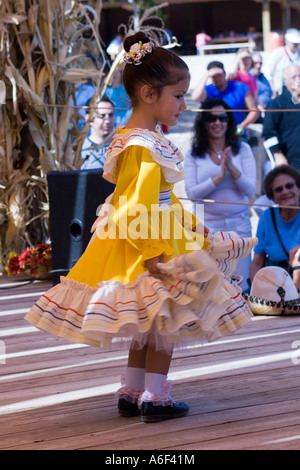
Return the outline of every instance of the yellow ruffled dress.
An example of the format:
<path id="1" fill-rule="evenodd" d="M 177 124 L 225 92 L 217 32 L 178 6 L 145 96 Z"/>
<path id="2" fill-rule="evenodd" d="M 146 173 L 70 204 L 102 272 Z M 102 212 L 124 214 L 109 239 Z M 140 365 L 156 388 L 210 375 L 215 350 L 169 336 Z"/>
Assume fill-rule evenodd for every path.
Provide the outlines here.
<path id="1" fill-rule="evenodd" d="M 103 206 L 91 242 L 79 260 L 66 277 L 61 277 L 61 282 L 42 295 L 26 316 L 26 320 L 41 330 L 76 342 L 107 348 L 118 338 L 135 339 L 142 344 L 155 344 L 158 349 L 167 350 L 174 345 L 205 339 L 212 341 L 235 331 L 247 323 L 252 315 L 239 288 L 227 277 L 236 265 L 238 258 L 248 255 L 256 243 L 255 239 L 240 239 L 236 234 L 220 232 L 207 238 L 195 228 L 198 222 L 193 215 L 185 211 L 172 191 L 174 183 L 183 178 L 183 157 L 175 146 L 162 134 L 139 129 L 119 129 L 109 149 L 104 169 L 104 178 L 116 184 L 115 191 Z M 155 278 L 145 269 L 144 261 L 164 253 L 164 263 L 160 264 L 161 275 Z"/>

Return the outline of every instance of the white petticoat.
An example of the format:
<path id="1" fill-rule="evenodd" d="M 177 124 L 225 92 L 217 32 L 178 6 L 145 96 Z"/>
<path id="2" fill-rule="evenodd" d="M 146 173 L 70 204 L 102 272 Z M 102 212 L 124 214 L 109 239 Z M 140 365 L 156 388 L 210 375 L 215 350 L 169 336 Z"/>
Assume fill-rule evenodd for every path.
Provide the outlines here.
<path id="1" fill-rule="evenodd" d="M 161 277 L 154 277 L 147 272 L 139 276 L 136 280 L 129 284 L 108 281 L 99 283 L 99 288 L 93 288 L 74 280 L 62 277 L 61 282 L 42 295 L 26 316 L 26 320 L 41 330 L 75 342 L 106 348 L 110 348 L 118 337 L 129 340 L 133 338 L 142 345 L 153 344 L 159 349 L 168 351 L 174 346 L 201 341 L 205 338 L 210 342 L 234 332 L 246 324 L 252 315 L 239 287 L 227 277 L 233 271 L 238 258 L 248 255 L 257 241 L 253 238 L 241 239 L 231 232 L 219 232 L 212 238 L 209 251 L 199 250 L 178 257 L 160 266 Z"/>

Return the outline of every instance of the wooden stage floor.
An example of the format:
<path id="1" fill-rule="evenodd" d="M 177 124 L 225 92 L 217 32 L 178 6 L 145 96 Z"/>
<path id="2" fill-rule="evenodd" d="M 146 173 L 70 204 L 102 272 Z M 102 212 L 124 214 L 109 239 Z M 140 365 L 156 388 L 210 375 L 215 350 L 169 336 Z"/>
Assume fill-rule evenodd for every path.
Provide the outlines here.
<path id="1" fill-rule="evenodd" d="M 37 282 L 29 285 L 8 289 L 15 279 L 1 277 L 0 287 L 0 449 L 7 450 L 174 450 L 235 450 L 300 449 L 300 316 L 277 318 L 255 317 L 251 323 L 236 334 L 210 345 L 196 346 L 175 352 L 169 377 L 173 382 L 172 395 L 175 399 L 188 401 L 190 408 L 189 414 L 184 418 L 152 424 L 142 423 L 139 418 L 122 418 L 117 415 L 115 394 L 126 363 L 127 352 L 123 350 L 103 351 L 70 343 L 40 332 L 24 321 L 24 315 L 37 298 L 52 285 L 48 282 Z"/>

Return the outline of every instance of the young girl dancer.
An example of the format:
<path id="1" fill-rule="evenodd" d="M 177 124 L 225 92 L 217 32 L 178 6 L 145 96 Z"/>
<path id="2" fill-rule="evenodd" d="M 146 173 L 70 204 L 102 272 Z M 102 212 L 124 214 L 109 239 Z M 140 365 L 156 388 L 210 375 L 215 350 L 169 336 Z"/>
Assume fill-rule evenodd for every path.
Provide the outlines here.
<path id="1" fill-rule="evenodd" d="M 183 178 L 182 154 L 160 132 L 157 124 L 161 122 L 168 126 L 174 126 L 185 107 L 184 96 L 188 90 L 190 77 L 186 64 L 173 52 L 155 45 L 141 32 L 124 39 L 125 54 L 124 85 L 132 103 L 133 112 L 125 128 L 119 129 L 109 149 L 104 169 L 104 178 L 116 184 L 114 193 L 103 207 L 95 233 L 87 249 L 67 277 L 62 277 L 60 283 L 42 296 L 26 317 L 29 322 L 42 330 L 73 341 L 107 348 L 117 336 L 132 339 L 123 388 L 118 391 L 118 408 L 121 416 L 133 416 L 140 413 L 142 421 L 153 422 L 185 415 L 189 408 L 187 404 L 173 401 L 170 395 L 167 379 L 173 345 L 206 339 L 211 341 L 237 330 L 249 321 L 251 314 L 240 292 L 225 275 L 230 271 L 238 257 L 247 255 L 253 247 L 253 239 L 242 240 L 231 233 L 221 233 L 210 239 L 198 230 L 196 218 L 185 211 L 172 192 L 173 184 Z"/>

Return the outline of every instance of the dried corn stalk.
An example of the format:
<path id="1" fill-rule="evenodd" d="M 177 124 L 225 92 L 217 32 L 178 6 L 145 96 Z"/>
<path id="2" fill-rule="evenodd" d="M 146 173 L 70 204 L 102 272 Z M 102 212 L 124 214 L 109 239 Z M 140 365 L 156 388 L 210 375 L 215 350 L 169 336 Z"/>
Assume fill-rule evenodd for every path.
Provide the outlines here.
<path id="1" fill-rule="evenodd" d="M 48 212 L 46 175 L 49 170 L 75 169 L 80 159 L 74 157 L 75 151 L 79 155 L 88 127 L 79 132 L 78 124 L 79 116 L 74 99 L 76 86 L 90 79 L 96 89 L 96 93 L 100 93 L 103 86 L 103 74 L 105 59 L 99 35 L 99 26 L 102 2 L 98 0 L 86 2 L 71 0 L 1 0 L 0 5 L 0 163 L 1 167 L 0 182 L 0 244 L 1 268 L 9 251 L 20 251 L 24 246 L 42 242 L 48 235 Z"/>
<path id="2" fill-rule="evenodd" d="M 75 95 L 75 88 L 89 79 L 95 87 L 95 98 L 103 95 L 112 73 L 118 65 L 123 52 L 117 57 L 105 82 L 104 77 L 105 57 L 99 32 L 102 4 L 102 0 L 0 0 L 0 7 L 0 221 L 0 270 L 4 264 L 10 251 L 20 252 L 25 246 L 47 241 L 48 231 L 48 207 L 46 173 L 51 170 L 77 169 L 81 162 L 80 156 L 81 148 L 93 116 L 91 111 L 83 130 L 79 131 L 78 123 L 80 115 L 76 106 Z M 148 16 L 167 4 L 155 7 L 144 13 L 139 23 L 139 29 L 151 33 L 152 28 L 155 39 L 161 39 L 163 23 L 156 28 L 147 26 Z M 127 32 L 133 33 L 134 22 L 131 18 Z"/>

